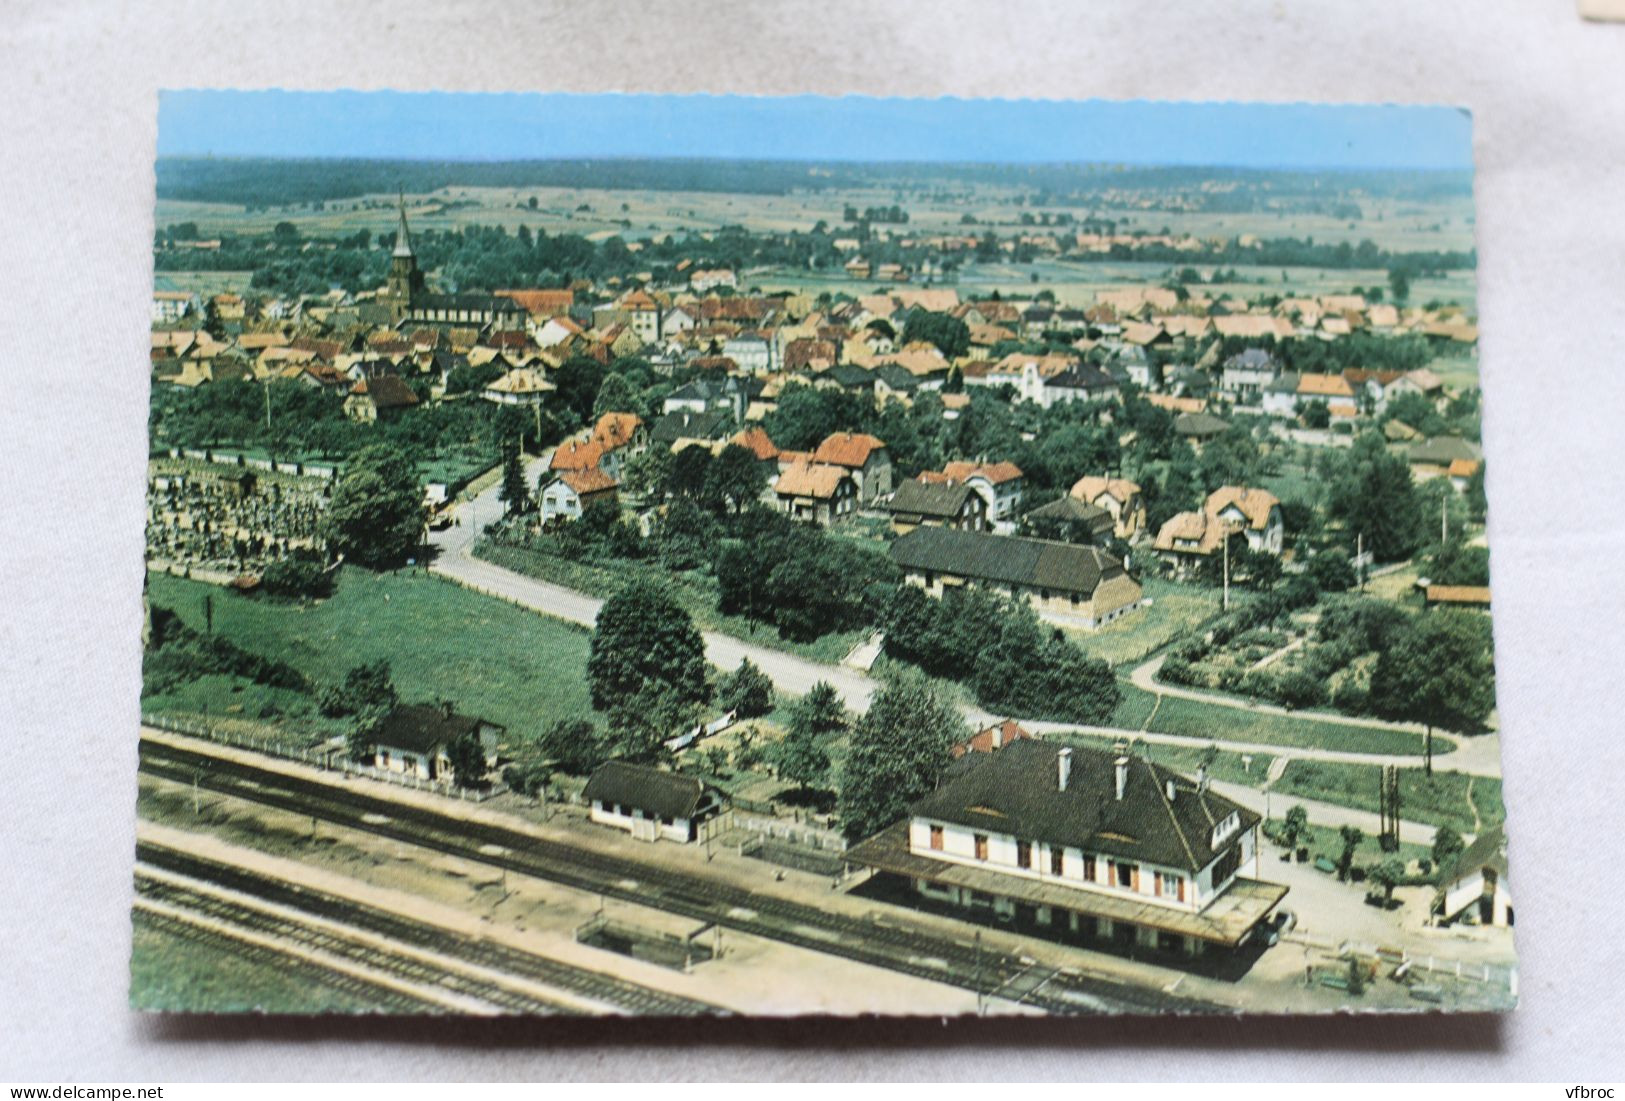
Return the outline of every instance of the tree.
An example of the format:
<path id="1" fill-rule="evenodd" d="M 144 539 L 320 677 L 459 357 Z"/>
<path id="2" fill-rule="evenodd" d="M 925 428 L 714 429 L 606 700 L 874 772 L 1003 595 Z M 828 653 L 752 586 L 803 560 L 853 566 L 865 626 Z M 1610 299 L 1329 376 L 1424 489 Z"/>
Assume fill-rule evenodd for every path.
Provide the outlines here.
<path id="1" fill-rule="evenodd" d="M 791 723 L 804 725 L 816 735 L 828 734 L 845 729 L 848 724 L 848 717 L 843 701 L 834 687 L 827 681 L 819 680 L 792 708 Z"/>
<path id="2" fill-rule="evenodd" d="M 723 710 L 737 712 L 738 718 L 744 719 L 762 716 L 771 711 L 774 704 L 774 690 L 771 678 L 747 658 L 741 660 L 739 667 L 723 681 L 719 688 L 719 705 Z"/>
<path id="3" fill-rule="evenodd" d="M 921 341 L 933 344 L 950 360 L 965 355 L 969 349 L 969 328 L 963 320 L 946 313 L 937 313 L 915 308 L 905 323 L 903 338 L 905 344 Z"/>
<path id="4" fill-rule="evenodd" d="M 956 706 L 918 675 L 900 677 L 876 694 L 868 710 L 854 726 L 840 781 L 839 813 L 845 835 L 852 840 L 867 837 L 903 817 L 910 804 L 933 789 L 942 771 L 951 759 L 950 747 L 965 740 L 971 732 Z"/>
<path id="5" fill-rule="evenodd" d="M 621 489 L 629 496 L 652 502 L 656 502 L 662 498 L 667 484 L 671 477 L 674 459 L 670 451 L 663 447 L 650 447 L 635 455 L 626 462 L 622 470 Z"/>
<path id="6" fill-rule="evenodd" d="M 1308 562 L 1307 575 L 1321 593 L 1344 592 L 1355 586 L 1357 579 L 1354 568 L 1345 551 L 1338 549 L 1319 551 Z"/>
<path id="7" fill-rule="evenodd" d="M 638 394 L 636 390 L 624 375 L 618 372 L 612 372 L 604 376 L 595 398 L 592 413 L 595 420 L 607 413 L 638 413 Z"/>
<path id="8" fill-rule="evenodd" d="M 1284 818 L 1282 834 L 1284 843 L 1289 850 L 1295 850 L 1299 841 L 1308 835 L 1308 820 L 1307 811 L 1300 803 L 1288 809 Z"/>
<path id="9" fill-rule="evenodd" d="M 425 518 L 423 489 L 414 464 L 406 454 L 387 446 L 372 446 L 359 451 L 349 460 L 336 484 L 323 523 L 329 547 L 350 562 L 376 569 L 396 566 L 415 553 L 422 535 Z"/>
<path id="10" fill-rule="evenodd" d="M 574 775 L 586 775 L 610 757 L 611 748 L 602 731 L 588 719 L 558 719 L 544 729 L 534 743 L 535 750 L 543 759 Z"/>
<path id="11" fill-rule="evenodd" d="M 1362 830 L 1357 827 L 1346 825 L 1340 828 L 1339 834 L 1343 846 L 1338 863 L 1338 876 L 1340 881 L 1346 881 L 1349 875 L 1355 851 L 1363 841 L 1365 836 Z"/>
<path id="12" fill-rule="evenodd" d="M 717 521 L 703 511 L 699 505 L 684 496 L 669 503 L 651 526 L 650 542 L 661 563 L 671 570 L 682 571 L 696 569 L 711 562 L 718 531 Z"/>
<path id="13" fill-rule="evenodd" d="M 628 755 L 642 758 L 653 754 L 683 714 L 710 699 L 703 639 L 687 613 L 667 588 L 640 577 L 627 583 L 602 605 L 591 640 L 587 669 L 593 707 L 608 713 Z"/>
<path id="14" fill-rule="evenodd" d="M 518 445 L 512 445 L 506 448 L 499 498 L 506 505 L 506 515 L 510 517 L 520 515 L 531 510 L 533 502 L 526 483 Z"/>
<path id="15" fill-rule="evenodd" d="M 1406 460 L 1389 452 L 1379 434 L 1367 434 L 1356 441 L 1344 458 L 1335 461 L 1328 496 L 1328 514 L 1342 523 L 1349 533 L 1362 533 L 1364 545 L 1378 561 L 1389 562 L 1409 558 L 1425 538 L 1426 518 Z"/>
<path id="16" fill-rule="evenodd" d="M 767 484 L 767 475 L 754 452 L 738 444 L 728 444 L 710 464 L 706 472 L 706 498 L 719 502 L 726 502 L 736 515 L 758 500 Z"/>
<path id="17" fill-rule="evenodd" d="M 371 712 L 387 713 L 398 704 L 398 693 L 392 682 L 390 664 L 386 659 L 351 666 L 340 683 L 327 685 L 319 694 L 318 705 L 323 715 L 330 717 L 340 717 Z"/>
<path id="18" fill-rule="evenodd" d="M 485 751 L 477 735 L 471 731 L 454 738 L 445 749 L 450 763 L 455 784 L 461 788 L 474 788 L 484 784 L 487 771 Z"/>
<path id="19" fill-rule="evenodd" d="M 1465 848 L 1465 844 L 1459 833 L 1449 826 L 1440 826 L 1436 830 L 1432 846 L 1432 855 L 1434 863 L 1442 876 Z"/>
<path id="20" fill-rule="evenodd" d="M 1317 400 L 1306 404 L 1301 413 L 1301 419 L 1305 427 L 1312 429 L 1324 429 L 1328 427 L 1331 420 L 1328 403 Z"/>
<path id="21" fill-rule="evenodd" d="M 562 407 L 575 414 L 576 423 L 586 423 L 590 420 L 598 392 L 604 377 L 604 368 L 595 360 L 585 356 L 572 356 L 566 360 L 551 377 L 557 388 L 553 397 Z"/>
<path id="22" fill-rule="evenodd" d="M 1408 300 L 1410 291 L 1410 275 L 1405 269 L 1397 267 L 1391 269 L 1388 274 L 1389 286 L 1393 300 L 1397 304 L 1403 304 Z"/>
<path id="23" fill-rule="evenodd" d="M 1370 868 L 1368 872 L 1369 878 L 1383 890 L 1383 900 L 1385 907 L 1391 904 L 1394 889 L 1405 879 L 1405 866 L 1397 857 L 1389 856 Z"/>
<path id="24" fill-rule="evenodd" d="M 782 779 L 795 783 L 802 792 L 827 784 L 831 764 L 830 757 L 819 741 L 817 733 L 810 723 L 793 718 L 785 737 L 774 747 L 773 760 Z"/>
<path id="25" fill-rule="evenodd" d="M 1487 619 L 1468 612 L 1442 609 L 1415 616 L 1380 654 L 1371 678 L 1371 702 L 1377 713 L 1385 717 L 1421 723 L 1426 727 L 1425 764 L 1427 775 L 1432 775 L 1432 734 L 1435 726 L 1463 734 L 1478 731 L 1495 705 L 1492 645 Z"/>

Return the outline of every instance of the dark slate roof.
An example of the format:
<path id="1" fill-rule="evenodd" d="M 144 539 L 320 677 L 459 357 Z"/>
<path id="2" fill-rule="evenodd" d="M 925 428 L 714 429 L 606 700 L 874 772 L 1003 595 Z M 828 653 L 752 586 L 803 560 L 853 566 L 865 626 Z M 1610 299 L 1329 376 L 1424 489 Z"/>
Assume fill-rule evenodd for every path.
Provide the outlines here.
<path id="1" fill-rule="evenodd" d="M 1195 413 L 1193 414 L 1182 414 L 1175 419 L 1174 430 L 1178 435 L 1197 436 L 1218 436 L 1228 429 L 1228 424 L 1223 420 L 1208 413 Z"/>
<path id="2" fill-rule="evenodd" d="M 1117 385 L 1112 378 L 1098 367 L 1089 366 L 1071 368 L 1048 379 L 1045 383 L 1046 387 L 1052 389 L 1068 389 L 1089 392 L 1115 389 Z"/>
<path id="3" fill-rule="evenodd" d="M 964 482 L 923 483 L 917 480 L 909 480 L 901 484 L 893 495 L 889 508 L 893 513 L 912 517 L 951 519 L 959 515 L 972 491 Z"/>
<path id="4" fill-rule="evenodd" d="M 876 376 L 872 371 L 851 364 L 840 364 L 821 373 L 818 377 L 829 380 L 844 389 L 853 390 L 864 390 L 873 388 Z"/>
<path id="5" fill-rule="evenodd" d="M 648 814 L 663 818 L 694 818 L 704 792 L 704 784 L 695 778 L 626 762 L 612 761 L 606 763 L 593 773 L 582 794 L 587 801 L 599 800 L 641 809 Z"/>
<path id="6" fill-rule="evenodd" d="M 679 410 L 663 415 L 655 420 L 650 430 L 651 443 L 670 444 L 681 438 L 710 438 L 733 424 L 732 417 L 727 412 L 715 411 L 700 413 Z"/>
<path id="7" fill-rule="evenodd" d="M 895 540 L 890 547 L 895 562 L 905 570 L 947 574 L 988 582 L 1091 595 L 1102 581 L 1126 573 L 1120 560 L 1098 548 L 1050 541 L 923 526 Z"/>
<path id="8" fill-rule="evenodd" d="M 1053 519 L 1084 524 L 1090 530 L 1098 534 L 1111 532 L 1114 527 L 1114 522 L 1108 510 L 1067 495 L 1028 513 L 1031 518 Z"/>
<path id="9" fill-rule="evenodd" d="M 378 745 L 428 755 L 465 734 L 472 733 L 491 725 L 478 718 L 458 714 L 432 704 L 397 705 L 381 722 L 373 739 Z"/>
<path id="10" fill-rule="evenodd" d="M 1036 740 L 1017 740 L 993 754 L 966 754 L 981 760 L 917 803 L 911 813 L 927 818 L 1047 844 L 1076 847 L 1090 852 L 1182 869 L 1194 876 L 1245 831 L 1260 822 L 1259 815 L 1209 790 L 1201 792 L 1190 778 L 1130 755 L 1124 798 L 1116 799 L 1114 752 L 1074 746 L 1067 789 L 1059 791 L 1057 759 L 1060 747 Z M 1213 828 L 1236 812 L 1240 826 L 1213 848 Z M 1165 786 L 1174 782 L 1174 799 L 1169 802 Z"/>
<path id="11" fill-rule="evenodd" d="M 912 392 L 918 389 L 922 380 L 904 367 L 895 363 L 885 363 L 875 369 L 874 374 L 892 390 L 900 392 Z"/>

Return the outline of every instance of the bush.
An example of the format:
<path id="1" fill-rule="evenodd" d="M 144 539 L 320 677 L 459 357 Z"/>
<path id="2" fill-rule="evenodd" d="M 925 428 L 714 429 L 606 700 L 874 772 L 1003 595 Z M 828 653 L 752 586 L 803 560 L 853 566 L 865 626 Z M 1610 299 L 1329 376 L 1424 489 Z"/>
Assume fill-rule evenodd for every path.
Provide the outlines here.
<path id="1" fill-rule="evenodd" d="M 332 595 L 334 573 L 324 569 L 320 561 L 312 557 L 301 555 L 293 555 L 268 564 L 262 572 L 260 591 L 266 595 L 288 599 L 315 599 Z"/>
<path id="2" fill-rule="evenodd" d="M 1366 686 L 1351 676 L 1338 685 L 1331 695 L 1331 703 L 1336 709 L 1351 715 L 1363 715 L 1368 713 L 1370 708 L 1370 693 Z"/>
<path id="3" fill-rule="evenodd" d="M 774 690 L 772 680 L 762 670 L 747 659 L 743 659 L 737 670 L 725 677 L 719 688 L 719 705 L 723 711 L 736 711 L 739 719 L 760 717 L 771 711 L 774 705 Z"/>
<path id="4" fill-rule="evenodd" d="M 1293 671 L 1276 676 L 1274 685 L 1275 697 L 1281 705 L 1290 709 L 1301 709 L 1317 706 L 1326 702 L 1326 691 L 1323 681 L 1307 673 Z"/>

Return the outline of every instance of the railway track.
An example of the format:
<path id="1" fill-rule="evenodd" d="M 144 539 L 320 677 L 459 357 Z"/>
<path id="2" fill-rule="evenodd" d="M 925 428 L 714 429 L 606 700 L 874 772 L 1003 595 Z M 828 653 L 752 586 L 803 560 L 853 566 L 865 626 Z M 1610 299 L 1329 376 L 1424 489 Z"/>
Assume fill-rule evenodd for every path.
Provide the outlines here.
<path id="1" fill-rule="evenodd" d="M 313 985 L 347 995 L 359 1003 L 379 1012 L 406 1014 L 440 1013 L 446 1010 L 440 1003 L 411 995 L 397 988 L 322 967 L 296 954 L 245 941 L 215 930 L 166 914 L 138 907 L 132 911 L 133 921 L 137 928 L 147 928 L 176 939 L 209 947 Z"/>
<path id="2" fill-rule="evenodd" d="M 451 817 L 425 809 L 239 762 L 144 739 L 141 744 L 141 769 L 148 774 L 379 835 L 454 856 L 801 947 L 995 997 L 1033 969 L 1032 960 L 896 924 L 827 911 L 811 905 L 624 858 L 582 849 L 498 826 Z M 1147 1013 L 1230 1013 L 1227 1006 L 1097 976 L 1063 971 L 1021 1000 L 1024 1004 L 1057 1014 L 1108 1012 Z"/>
<path id="3" fill-rule="evenodd" d="M 704 1001 L 650 988 L 610 975 L 547 958 L 502 943 L 449 930 L 376 907 L 149 842 L 139 842 L 136 859 L 144 865 L 213 884 L 406 944 L 587 998 L 627 1013 L 661 1016 L 725 1015 L 727 1009 Z"/>
<path id="4" fill-rule="evenodd" d="M 137 869 L 136 890 L 139 899 L 154 901 L 283 943 L 312 950 L 417 987 L 440 990 L 498 1013 L 521 1015 L 580 1015 L 581 1010 L 563 1002 L 526 994 L 456 971 L 443 968 L 415 955 L 392 952 L 364 940 L 329 929 L 315 927 L 285 915 L 269 912 L 180 884 L 157 879 Z M 429 1002 L 435 1011 L 446 1013 L 449 1005 Z"/>

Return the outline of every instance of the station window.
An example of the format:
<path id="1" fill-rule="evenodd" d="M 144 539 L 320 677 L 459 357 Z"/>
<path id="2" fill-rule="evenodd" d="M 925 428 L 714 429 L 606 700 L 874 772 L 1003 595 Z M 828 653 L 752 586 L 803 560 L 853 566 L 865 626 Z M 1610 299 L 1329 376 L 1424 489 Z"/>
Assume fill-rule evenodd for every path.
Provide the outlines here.
<path id="1" fill-rule="evenodd" d="M 987 835 L 981 834 L 975 834 L 973 839 L 974 843 L 974 854 L 976 859 L 984 861 L 988 859 L 988 839 Z"/>
<path id="2" fill-rule="evenodd" d="M 1032 866 L 1032 843 L 1019 839 L 1016 843 L 1017 864 L 1021 868 L 1029 870 Z"/>
<path id="3" fill-rule="evenodd" d="M 1088 881 L 1094 882 L 1097 878 L 1097 871 L 1096 858 L 1092 855 L 1084 855 L 1083 860 L 1083 878 Z"/>
<path id="4" fill-rule="evenodd" d="M 1052 875 L 1059 876 L 1063 875 L 1064 861 L 1064 849 L 1057 847 L 1050 848 L 1050 871 Z"/>
<path id="5" fill-rule="evenodd" d="M 941 851 L 944 847 L 944 830 L 942 826 L 933 825 L 929 827 L 929 845 L 932 850 Z"/>
<path id="6" fill-rule="evenodd" d="M 1131 887 L 1134 879 L 1134 865 L 1126 863 L 1120 863 L 1115 866 L 1116 877 L 1116 884 L 1121 887 Z"/>

